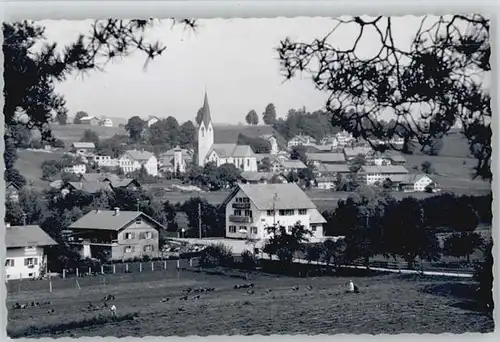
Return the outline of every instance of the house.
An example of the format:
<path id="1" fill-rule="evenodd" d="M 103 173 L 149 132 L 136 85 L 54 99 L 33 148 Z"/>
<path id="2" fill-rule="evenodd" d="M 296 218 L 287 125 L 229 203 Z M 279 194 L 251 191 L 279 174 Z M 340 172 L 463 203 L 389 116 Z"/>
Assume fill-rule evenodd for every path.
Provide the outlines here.
<path id="1" fill-rule="evenodd" d="M 226 238 L 244 239 L 250 236 L 257 239 L 265 239 L 270 238 L 266 228 L 275 224 L 287 227 L 288 230 L 299 221 L 307 229 L 313 232 L 313 240 L 323 238 L 323 231 L 322 226 L 324 220 L 314 204 L 300 187 L 294 183 L 284 183 L 280 184 L 239 184 L 235 190 L 228 197 L 223 204 L 226 209 Z"/>
<path id="2" fill-rule="evenodd" d="M 369 165 L 383 166 L 390 165 L 392 164 L 392 160 L 387 155 L 380 153 L 375 153 L 367 158 L 366 159 L 366 164 Z"/>
<path id="3" fill-rule="evenodd" d="M 113 127 L 113 123 L 111 119 L 107 118 L 103 119 L 98 123 L 102 126 L 105 127 Z"/>
<path id="4" fill-rule="evenodd" d="M 110 184 L 106 182 L 99 182 L 95 181 L 89 182 L 85 182 L 79 181 L 81 182 L 65 182 L 61 185 L 60 190 L 63 197 L 70 193 L 74 191 L 81 191 L 85 192 L 89 194 L 96 194 L 102 192 L 112 191 L 112 188 Z"/>
<path id="5" fill-rule="evenodd" d="M 115 181 L 109 181 L 110 186 L 113 190 L 118 188 L 122 189 L 133 190 L 133 191 L 142 189 L 140 183 L 135 179 L 125 178 Z"/>
<path id="6" fill-rule="evenodd" d="M 18 202 L 19 200 L 19 193 L 21 189 L 16 183 L 12 182 L 7 182 L 6 181 L 5 186 L 6 199 L 11 201 L 14 202 Z"/>
<path id="7" fill-rule="evenodd" d="M 321 164 L 315 169 L 315 173 L 317 177 L 328 176 L 336 177 L 339 175 L 345 175 L 350 173 L 350 166 L 345 164 Z"/>
<path id="8" fill-rule="evenodd" d="M 308 146 L 316 144 L 316 140 L 310 136 L 302 134 L 300 134 L 295 136 L 290 140 L 288 141 L 287 145 L 289 149 L 290 149 L 296 146 Z"/>
<path id="9" fill-rule="evenodd" d="M 397 187 L 400 191 L 409 192 L 422 192 L 426 191 L 427 187 L 431 186 L 435 187 L 436 185 L 434 181 L 431 178 L 424 174 L 407 174 L 403 175 L 394 175 L 387 178 L 392 182 L 393 186 Z"/>
<path id="10" fill-rule="evenodd" d="M 92 142 L 73 142 L 71 148 L 73 153 L 84 157 L 93 155 L 95 151 L 95 144 Z"/>
<path id="11" fill-rule="evenodd" d="M 57 245 L 57 243 L 44 231 L 37 225 L 12 226 L 6 222 L 5 238 L 6 250 L 6 256 L 4 272 L 7 280 L 18 279 L 37 278 L 43 275 L 47 268 L 47 262 L 45 252 L 46 247 Z"/>
<path id="12" fill-rule="evenodd" d="M 158 163 L 156 158 L 153 153 L 143 150 L 134 150 L 127 150 L 119 159 L 119 166 L 125 174 L 133 172 L 140 170 L 143 166 L 148 174 L 152 176 L 158 176 Z"/>
<path id="13" fill-rule="evenodd" d="M 384 180 L 393 176 L 397 176 L 404 175 L 408 174 L 408 171 L 405 167 L 398 165 L 376 166 L 370 165 L 366 165 L 361 167 L 360 171 L 357 173 L 361 176 L 360 179 L 367 185 L 372 185 L 383 182 Z"/>
<path id="14" fill-rule="evenodd" d="M 189 164 L 191 164 L 193 159 L 193 154 L 191 150 L 185 149 L 181 149 L 178 145 L 176 147 L 165 152 L 159 155 L 159 164 L 162 171 L 164 172 L 168 171 L 173 173 L 178 171 L 181 173 L 185 173 Z"/>
<path id="15" fill-rule="evenodd" d="M 160 121 L 160 119 L 158 117 L 154 116 L 150 116 L 146 121 L 147 127 L 150 127 L 156 123 Z"/>
<path id="16" fill-rule="evenodd" d="M 287 160 L 277 159 L 271 163 L 271 171 L 277 173 L 282 173 L 297 172 L 302 169 L 306 169 L 307 167 L 302 161 L 298 160 Z"/>
<path id="17" fill-rule="evenodd" d="M 86 165 L 83 163 L 77 163 L 73 165 L 63 168 L 63 172 L 77 174 L 85 174 L 86 172 Z"/>
<path id="18" fill-rule="evenodd" d="M 116 167 L 119 165 L 119 160 L 116 158 L 112 158 L 111 156 L 105 155 L 96 155 L 92 156 L 91 161 L 96 164 L 100 167 L 107 167 L 111 168 Z"/>
<path id="19" fill-rule="evenodd" d="M 345 132 L 347 131 L 341 131 L 336 134 L 335 137 L 338 143 L 338 145 L 343 146 L 344 146 L 352 142 L 354 139 L 351 133 Z"/>
<path id="20" fill-rule="evenodd" d="M 275 174 L 272 172 L 253 172 L 243 171 L 240 176 L 241 176 L 242 180 L 241 182 L 244 184 L 267 184 L 272 179 Z"/>
<path id="21" fill-rule="evenodd" d="M 336 177 L 329 176 L 325 176 L 323 177 L 317 177 L 315 181 L 316 181 L 316 186 L 318 189 L 325 190 L 332 190 L 336 188 Z"/>
<path id="22" fill-rule="evenodd" d="M 387 156 L 387 158 L 391 160 L 391 164 L 396 165 L 406 165 L 406 160 L 404 156 L 399 152 L 397 151 L 389 150 L 384 153 L 385 156 Z"/>
<path id="23" fill-rule="evenodd" d="M 305 152 L 308 153 L 319 153 L 332 152 L 332 151 L 334 147 L 331 145 L 326 145 L 310 144 L 312 145 L 305 146 Z"/>
<path id="24" fill-rule="evenodd" d="M 85 116 L 87 117 L 82 117 L 80 120 L 80 124 L 93 126 L 97 126 L 98 125 L 100 121 L 97 117 L 91 116 Z"/>
<path id="25" fill-rule="evenodd" d="M 345 158 L 347 162 L 351 162 L 359 155 L 363 155 L 361 156 L 367 157 L 371 156 L 374 151 L 371 147 L 346 147 L 345 146 L 344 151 Z"/>
<path id="26" fill-rule="evenodd" d="M 198 128 L 198 166 L 204 166 L 207 162 L 212 162 L 219 166 L 226 163 L 235 165 L 235 167 L 243 171 L 257 171 L 257 158 L 251 146 L 247 145 L 239 145 L 236 143 L 214 143 L 214 132 L 208 100 L 206 92 L 203 107 L 203 113 L 201 122 Z"/>
<path id="27" fill-rule="evenodd" d="M 87 185 L 91 187 L 102 188 L 103 190 L 110 191 L 119 188 L 132 190 L 136 190 L 141 188 L 140 183 L 136 179 L 128 178 L 121 178 L 115 174 L 97 173 L 89 173 L 81 176 L 80 181 L 83 184 L 77 186 L 73 185 L 74 188 L 85 188 L 85 183 L 100 183 L 103 185 Z"/>
<path id="28" fill-rule="evenodd" d="M 338 146 L 340 144 L 335 136 L 325 136 L 320 140 L 319 145 L 330 146 L 333 148 Z"/>
<path id="29" fill-rule="evenodd" d="M 315 167 L 319 166 L 321 164 L 345 164 L 346 162 L 344 155 L 341 153 L 306 153 L 306 157 L 308 161 L 312 163 Z"/>
<path id="30" fill-rule="evenodd" d="M 270 146 L 270 152 L 268 152 L 272 155 L 276 155 L 277 154 L 279 150 L 278 141 L 276 137 L 272 134 L 263 134 L 265 135 L 261 135 L 260 138 L 264 139 L 269 142 Z"/>
<path id="31" fill-rule="evenodd" d="M 82 256 L 91 258 L 99 255 L 104 256 L 109 260 L 125 260 L 143 256 L 158 257 L 160 252 L 159 247 L 159 231 L 165 227 L 144 213 L 139 211 L 121 211 L 118 207 L 113 210 L 93 210 L 69 226 L 69 228 L 72 232 L 72 236 L 69 238 L 68 243 L 78 247 Z"/>

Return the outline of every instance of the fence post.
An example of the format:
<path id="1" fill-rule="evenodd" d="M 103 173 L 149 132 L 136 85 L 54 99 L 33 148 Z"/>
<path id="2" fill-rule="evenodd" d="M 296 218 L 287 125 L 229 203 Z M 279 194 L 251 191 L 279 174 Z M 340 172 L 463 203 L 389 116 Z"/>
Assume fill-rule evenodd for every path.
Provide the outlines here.
<path id="1" fill-rule="evenodd" d="M 142 262 L 140 262 L 139 265 L 139 272 L 142 272 Z"/>
<path id="2" fill-rule="evenodd" d="M 77 266 L 76 271 L 76 277 L 80 276 L 79 275 L 79 269 Z"/>
<path id="3" fill-rule="evenodd" d="M 101 274 L 104 274 L 104 268 L 102 264 L 101 267 Z"/>
<path id="4" fill-rule="evenodd" d="M 51 294 L 52 292 L 52 285 L 51 276 L 49 272 L 49 290 Z"/>
<path id="5" fill-rule="evenodd" d="M 168 261 L 164 260 L 164 270 L 168 269 L 167 268 L 167 262 Z"/>
<path id="6" fill-rule="evenodd" d="M 193 261 L 191 257 L 189 260 L 190 267 L 194 266 L 193 265 Z"/>
<path id="7" fill-rule="evenodd" d="M 152 261 L 151 264 L 151 270 L 154 271 L 154 261 Z"/>
<path id="8" fill-rule="evenodd" d="M 89 272 L 88 272 L 90 276 L 92 274 L 92 270 L 90 266 L 89 267 Z"/>
<path id="9" fill-rule="evenodd" d="M 65 279 L 66 275 L 66 271 L 67 270 L 63 269 L 63 279 Z"/>
<path id="10" fill-rule="evenodd" d="M 126 272 L 128 272 L 129 269 L 128 264 L 129 263 L 125 264 L 126 268 Z"/>
<path id="11" fill-rule="evenodd" d="M 177 268 L 179 271 L 180 267 L 180 259 L 177 259 Z"/>
<path id="12" fill-rule="evenodd" d="M 116 264 L 113 264 L 113 274 L 116 274 Z"/>

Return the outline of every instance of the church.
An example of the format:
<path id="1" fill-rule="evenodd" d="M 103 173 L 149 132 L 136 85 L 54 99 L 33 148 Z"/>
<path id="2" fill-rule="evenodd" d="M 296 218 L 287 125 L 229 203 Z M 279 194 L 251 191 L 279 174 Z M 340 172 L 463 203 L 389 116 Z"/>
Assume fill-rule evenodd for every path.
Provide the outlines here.
<path id="1" fill-rule="evenodd" d="M 207 162 L 213 162 L 218 166 L 226 163 L 235 165 L 239 169 L 242 171 L 258 171 L 257 162 L 257 157 L 250 145 L 238 145 L 236 142 L 232 143 L 214 143 L 214 126 L 212 120 L 209 106 L 207 93 L 205 93 L 204 102 L 202 112 L 203 113 L 201 121 L 198 128 L 198 165 L 203 167 Z"/>

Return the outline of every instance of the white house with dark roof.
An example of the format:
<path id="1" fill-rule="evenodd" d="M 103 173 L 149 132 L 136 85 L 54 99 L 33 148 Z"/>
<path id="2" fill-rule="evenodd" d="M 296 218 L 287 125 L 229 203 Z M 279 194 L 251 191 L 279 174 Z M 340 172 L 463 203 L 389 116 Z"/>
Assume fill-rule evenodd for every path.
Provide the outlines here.
<path id="1" fill-rule="evenodd" d="M 406 192 L 425 192 L 428 186 L 436 186 L 436 183 L 428 176 L 424 174 L 405 174 L 403 175 L 395 175 L 388 177 L 391 181 L 399 190 Z"/>
<path id="2" fill-rule="evenodd" d="M 80 118 L 80 124 L 85 125 L 97 126 L 98 125 L 100 121 L 97 117 L 93 116 L 88 116 Z"/>
<path id="3" fill-rule="evenodd" d="M 103 118 L 105 119 L 102 119 L 99 123 L 100 126 L 107 127 L 113 127 L 113 124 L 112 120 L 108 118 Z"/>
<path id="4" fill-rule="evenodd" d="M 5 239 L 6 249 L 6 256 L 4 272 L 7 280 L 18 279 L 37 278 L 44 274 L 47 262 L 45 252 L 46 247 L 57 245 L 57 243 L 44 231 L 37 225 L 10 226 L 10 224 L 6 223 Z"/>
<path id="5" fill-rule="evenodd" d="M 207 94 L 205 94 L 202 119 L 198 129 L 198 165 L 203 166 L 209 162 L 213 162 L 218 166 L 226 163 L 235 165 L 239 169 L 243 171 L 257 171 L 257 158 L 251 146 L 247 145 L 239 145 L 235 143 L 214 144 L 214 132 Z"/>
<path id="6" fill-rule="evenodd" d="M 71 148 L 72 146 L 72 152 L 78 155 L 86 157 L 89 156 L 93 155 L 95 151 L 95 144 L 92 142 L 73 142 Z"/>
<path id="7" fill-rule="evenodd" d="M 127 150 L 119 159 L 119 166 L 125 174 L 140 170 L 143 165 L 148 174 L 152 176 L 158 176 L 158 163 L 157 159 L 154 154 L 148 151 L 142 150 Z"/>
<path id="8" fill-rule="evenodd" d="M 324 176 L 330 176 L 335 177 L 340 174 L 341 175 L 346 175 L 350 173 L 351 172 L 348 164 L 320 164 L 315 170 L 315 175 L 319 177 Z"/>
<path id="9" fill-rule="evenodd" d="M 346 161 L 349 162 L 353 160 L 359 155 L 361 155 L 367 157 L 371 156 L 374 152 L 372 148 L 370 147 L 364 147 L 360 146 L 358 147 L 345 147 L 344 149 L 344 153 Z"/>
<path id="10" fill-rule="evenodd" d="M 290 149 L 296 146 L 307 146 L 314 145 L 316 144 L 316 140 L 312 137 L 308 135 L 302 134 L 298 134 L 288 141 L 287 145 L 289 149 Z"/>
<path id="11" fill-rule="evenodd" d="M 178 146 L 160 154 L 158 160 L 161 171 L 166 172 L 176 172 L 185 173 L 189 164 L 193 161 L 193 152 L 187 149 L 183 149 Z"/>
<path id="12" fill-rule="evenodd" d="M 272 155 L 276 155 L 279 151 L 278 141 L 274 134 L 265 134 L 263 135 L 261 135 L 260 138 L 264 139 L 269 142 L 270 146 L 270 152 L 268 152 Z"/>
<path id="13" fill-rule="evenodd" d="M 312 241 L 323 238 L 323 225 L 326 221 L 319 212 L 316 206 L 299 186 L 294 183 L 283 183 L 279 184 L 240 184 L 223 203 L 226 209 L 226 238 L 245 239 L 250 236 L 257 239 L 270 238 L 266 228 L 275 224 L 291 229 L 298 222 L 313 233 Z"/>
<path id="14" fill-rule="evenodd" d="M 344 154 L 340 153 L 327 152 L 323 153 L 306 153 L 307 160 L 311 162 L 314 166 L 318 166 L 322 164 L 345 164 L 346 162 L 344 155 Z"/>
<path id="15" fill-rule="evenodd" d="M 112 260 L 126 260 L 147 255 L 151 257 L 155 257 L 159 256 L 159 230 L 165 227 L 147 215 L 139 211 L 121 211 L 118 207 L 113 210 L 93 210 L 69 226 L 69 228 L 72 232 L 68 242 L 73 245 L 80 247 L 80 252 L 83 257 L 91 257 L 101 254 Z"/>
<path id="16" fill-rule="evenodd" d="M 271 171 L 277 173 L 282 173 L 297 172 L 302 169 L 306 169 L 307 167 L 303 162 L 299 160 L 283 159 L 275 159 L 271 164 Z"/>
<path id="17" fill-rule="evenodd" d="M 405 167 L 398 165 L 377 166 L 375 165 L 366 165 L 361 167 L 360 171 L 357 173 L 360 175 L 360 179 L 367 185 L 373 185 L 378 182 L 381 183 L 385 180 L 394 176 L 398 176 L 405 175 L 409 173 Z"/>

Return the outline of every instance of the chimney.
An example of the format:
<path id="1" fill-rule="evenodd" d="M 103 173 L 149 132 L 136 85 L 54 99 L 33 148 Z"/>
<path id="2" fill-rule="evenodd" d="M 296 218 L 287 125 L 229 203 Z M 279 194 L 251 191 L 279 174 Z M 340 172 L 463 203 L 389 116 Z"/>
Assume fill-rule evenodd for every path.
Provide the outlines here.
<path id="1" fill-rule="evenodd" d="M 115 207 L 114 210 L 115 216 L 118 216 L 120 212 L 120 208 L 119 207 Z"/>

